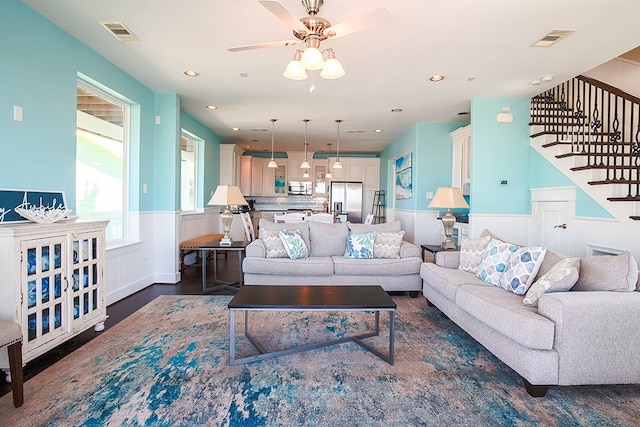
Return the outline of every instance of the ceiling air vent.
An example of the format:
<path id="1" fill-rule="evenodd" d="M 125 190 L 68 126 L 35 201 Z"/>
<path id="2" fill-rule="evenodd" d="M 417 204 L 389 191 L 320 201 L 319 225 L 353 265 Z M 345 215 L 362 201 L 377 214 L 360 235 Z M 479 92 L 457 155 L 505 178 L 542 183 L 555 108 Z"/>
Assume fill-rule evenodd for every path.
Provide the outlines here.
<path id="1" fill-rule="evenodd" d="M 552 30 L 532 45 L 532 47 L 549 47 L 556 43 L 567 36 L 576 30 L 570 29 L 555 29 Z"/>
<path id="2" fill-rule="evenodd" d="M 111 34 L 119 41 L 139 41 L 139 38 L 132 33 L 122 22 L 100 21 L 99 23 Z"/>

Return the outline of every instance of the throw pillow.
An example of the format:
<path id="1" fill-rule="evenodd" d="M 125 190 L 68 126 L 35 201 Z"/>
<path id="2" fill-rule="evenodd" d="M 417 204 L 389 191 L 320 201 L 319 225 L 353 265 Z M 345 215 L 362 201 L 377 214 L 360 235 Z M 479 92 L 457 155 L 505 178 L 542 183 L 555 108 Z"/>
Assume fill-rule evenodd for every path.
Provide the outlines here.
<path id="1" fill-rule="evenodd" d="M 282 258 L 287 257 L 287 253 L 282 242 L 280 238 L 279 231 L 271 230 L 260 230 L 260 237 L 263 241 L 265 246 L 265 254 L 266 258 Z"/>
<path id="2" fill-rule="evenodd" d="M 377 232 L 368 232 L 370 233 L 350 234 L 347 237 L 347 247 L 344 256 L 345 258 L 368 259 L 374 258 L 373 257 L 374 242 L 376 237 Z"/>
<path id="3" fill-rule="evenodd" d="M 310 221 L 309 224 L 311 246 L 310 247 L 310 255 L 316 257 L 340 256 L 344 254 L 346 247 L 346 240 L 349 233 L 347 223 L 325 223 Z"/>
<path id="4" fill-rule="evenodd" d="M 509 261 L 507 269 L 500 279 L 499 286 L 518 295 L 524 295 L 533 282 L 545 256 L 546 251 L 546 247 L 535 246 L 537 247 L 521 247 L 512 255 Z"/>
<path id="5" fill-rule="evenodd" d="M 461 270 L 476 274 L 487 249 L 488 244 L 491 240 L 491 236 L 486 236 L 475 239 L 464 239 L 461 243 L 459 264 L 458 269 Z"/>
<path id="6" fill-rule="evenodd" d="M 568 291 L 572 288 L 578 279 L 580 267 L 580 258 L 564 258 L 557 262 L 554 266 L 531 285 L 524 298 L 522 304 L 526 306 L 537 307 L 538 301 L 543 294 L 547 293 Z"/>
<path id="7" fill-rule="evenodd" d="M 638 266 L 633 256 L 627 250 L 618 255 L 603 255 L 586 257 L 581 259 L 580 266 L 580 272 L 578 280 L 572 290 L 581 291 L 634 291 L 638 277 Z"/>
<path id="8" fill-rule="evenodd" d="M 498 286 L 502 276 L 507 269 L 507 266 L 512 254 L 518 250 L 519 246 L 504 242 L 495 239 L 491 239 L 487 247 L 487 251 L 481 261 L 476 276 L 488 283 Z"/>
<path id="9" fill-rule="evenodd" d="M 308 249 L 299 231 L 297 230 L 281 230 L 279 234 L 283 245 L 289 258 L 294 259 L 306 258 L 309 254 Z"/>
<path id="10" fill-rule="evenodd" d="M 405 231 L 400 231 L 398 232 L 377 232 L 374 243 L 373 252 L 373 258 L 381 258 L 396 259 L 400 258 L 400 249 Z"/>
<path id="11" fill-rule="evenodd" d="M 263 231 L 266 230 L 280 231 L 283 230 L 291 230 L 295 229 L 299 231 L 308 249 L 311 247 L 310 240 L 309 222 L 285 223 L 276 223 L 263 218 L 259 222 L 259 235 L 261 236 Z"/>

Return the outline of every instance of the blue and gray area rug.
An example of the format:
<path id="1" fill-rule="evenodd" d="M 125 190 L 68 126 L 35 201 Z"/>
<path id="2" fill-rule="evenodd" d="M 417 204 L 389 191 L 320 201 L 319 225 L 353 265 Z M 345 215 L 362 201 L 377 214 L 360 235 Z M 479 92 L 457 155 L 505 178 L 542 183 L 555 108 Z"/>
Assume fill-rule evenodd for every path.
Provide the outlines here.
<path id="1" fill-rule="evenodd" d="M 437 310 L 427 306 L 425 298 L 394 297 L 397 304 L 395 365 L 390 366 L 353 342 L 235 367 L 228 364 L 229 345 L 227 304 L 230 296 L 162 296 L 32 379 L 25 383 L 25 404 L 20 408 L 13 407 L 10 393 L 0 398 L 0 424 L 7 426 L 313 426 L 532 426 L 637 426 L 640 419 L 640 386 L 606 386 L 552 387 L 544 398 L 532 398 L 526 393 L 517 374 L 505 366 Z M 251 332 L 270 350 L 361 332 L 373 325 L 372 313 L 322 312 L 312 314 L 295 312 L 277 313 L 251 313 Z M 242 326 L 238 326 L 238 357 L 254 352 L 242 335 Z M 386 352 L 387 341 L 384 336 L 371 341 Z M 382 332 L 386 333 L 387 314 L 381 314 Z"/>

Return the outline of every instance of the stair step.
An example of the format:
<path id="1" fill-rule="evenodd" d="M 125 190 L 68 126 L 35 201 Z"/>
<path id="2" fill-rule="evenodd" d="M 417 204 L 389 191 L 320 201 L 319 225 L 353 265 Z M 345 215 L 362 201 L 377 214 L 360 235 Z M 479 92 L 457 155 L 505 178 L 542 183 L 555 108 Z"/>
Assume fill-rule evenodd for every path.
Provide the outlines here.
<path id="1" fill-rule="evenodd" d="M 635 202 L 640 201 L 640 196 L 628 196 L 624 197 L 609 197 L 606 199 L 613 202 L 628 201 Z"/>
<path id="2" fill-rule="evenodd" d="M 596 170 L 618 170 L 622 169 L 627 170 L 634 170 L 638 168 L 636 166 L 628 165 L 615 165 L 617 166 L 609 165 L 586 165 L 584 166 L 573 167 L 569 169 L 573 171 Z"/>
<path id="3" fill-rule="evenodd" d="M 556 158 L 560 158 L 586 156 L 602 157 L 619 158 L 625 158 L 634 157 L 634 155 L 627 153 L 617 153 L 619 154 L 611 153 L 602 153 L 583 151 L 577 152 L 572 152 L 560 154 L 555 156 Z M 576 145 L 581 145 L 580 143 Z M 560 143 L 564 145 L 566 144 Z"/>
<path id="4" fill-rule="evenodd" d="M 612 185 L 610 184 L 627 185 L 629 184 L 634 185 L 640 185 L 640 180 L 626 180 L 612 179 L 608 179 L 610 180 L 589 181 L 588 184 L 591 185 Z"/>
<path id="5" fill-rule="evenodd" d="M 630 216 L 629 218 L 636 221 L 640 221 L 640 216 Z"/>

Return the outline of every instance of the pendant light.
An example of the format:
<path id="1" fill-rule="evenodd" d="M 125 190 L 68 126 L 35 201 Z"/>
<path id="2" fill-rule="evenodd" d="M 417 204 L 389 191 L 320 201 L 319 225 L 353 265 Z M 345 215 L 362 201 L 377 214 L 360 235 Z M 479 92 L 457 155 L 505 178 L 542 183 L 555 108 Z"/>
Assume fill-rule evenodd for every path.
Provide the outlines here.
<path id="1" fill-rule="evenodd" d="M 333 178 L 332 174 L 331 173 L 331 164 L 330 160 L 331 148 L 332 143 L 327 143 L 328 147 L 328 154 L 327 158 L 328 162 L 328 168 L 325 177 L 329 179 Z"/>
<path id="2" fill-rule="evenodd" d="M 271 159 L 267 167 L 270 168 L 277 168 L 278 166 L 274 159 L 274 149 L 275 129 L 275 123 L 278 119 L 271 119 L 272 123 L 272 132 L 271 153 Z"/>
<path id="3" fill-rule="evenodd" d="M 311 120 L 307 119 L 302 120 L 305 124 L 305 129 L 304 150 L 304 160 L 301 165 L 301 169 L 310 169 L 310 165 L 308 161 L 307 152 L 307 144 L 308 146 L 307 137 L 307 128 L 308 122 Z"/>
<path id="4" fill-rule="evenodd" d="M 340 136 L 339 138 L 340 132 L 340 124 L 342 120 L 339 119 L 334 121 L 337 123 L 337 149 L 336 160 L 333 166 L 333 168 L 338 169 L 342 169 L 342 166 L 340 162 L 339 152 L 339 148 Z"/>

